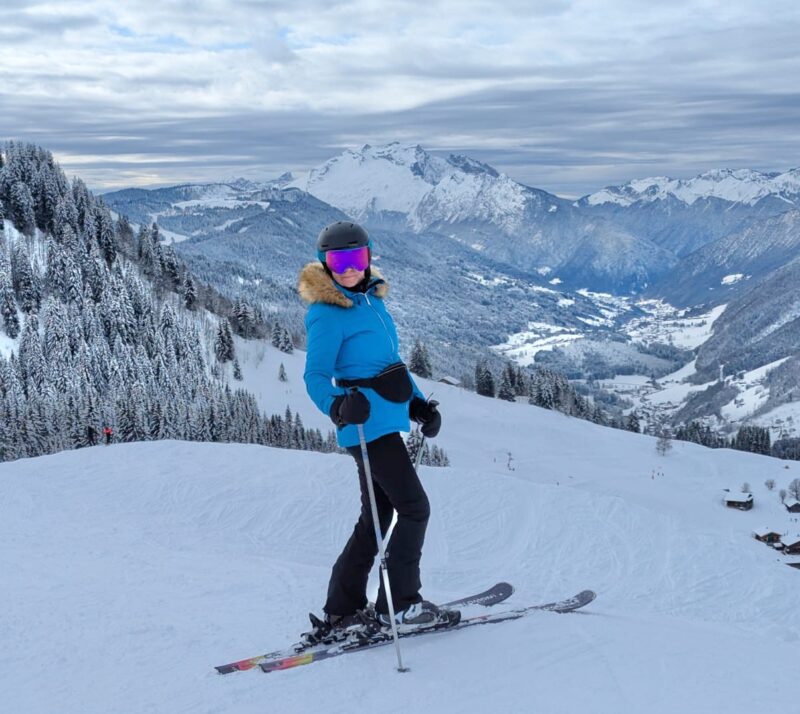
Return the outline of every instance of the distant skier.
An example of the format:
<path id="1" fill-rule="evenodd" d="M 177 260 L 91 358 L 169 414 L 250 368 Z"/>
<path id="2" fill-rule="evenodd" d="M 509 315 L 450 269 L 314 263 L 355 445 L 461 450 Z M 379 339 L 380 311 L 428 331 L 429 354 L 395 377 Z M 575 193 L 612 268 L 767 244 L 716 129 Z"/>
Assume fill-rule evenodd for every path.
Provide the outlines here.
<path id="1" fill-rule="evenodd" d="M 103 431 L 105 438 L 105 445 L 110 445 L 113 434 L 113 429 L 109 426 L 105 426 Z"/>
<path id="2" fill-rule="evenodd" d="M 339 221 L 324 228 L 317 239 L 317 262 L 308 263 L 301 271 L 298 288 L 302 298 L 310 304 L 306 315 L 307 353 L 304 378 L 309 395 L 321 411 L 329 415 L 337 427 L 337 441 L 357 462 L 361 492 L 361 512 L 355 528 L 331 572 L 323 621 L 312 616 L 312 631 L 303 634 L 305 644 L 346 637 L 348 632 L 375 626 L 374 615 L 380 627 L 390 627 L 386 592 L 382 581 L 373 613 L 365 613 L 368 576 L 378 551 L 368 495 L 365 472 L 356 424 L 363 424 L 377 503 L 381 533 L 385 535 L 397 510 L 397 521 L 388 546 L 387 567 L 399 631 L 459 622 L 460 612 L 442 609 L 422 598 L 419 565 L 429 513 L 429 502 L 399 432 L 410 430 L 409 418 L 420 424 L 425 437 L 436 437 L 442 422 L 434 402 L 428 403 L 399 357 L 397 330 L 383 302 L 389 287 L 378 271 L 370 267 L 372 244 L 366 231 L 356 223 Z"/>
<path id="3" fill-rule="evenodd" d="M 86 430 L 87 442 L 89 446 L 93 446 L 97 444 L 98 437 L 97 430 L 94 424 L 89 424 Z"/>

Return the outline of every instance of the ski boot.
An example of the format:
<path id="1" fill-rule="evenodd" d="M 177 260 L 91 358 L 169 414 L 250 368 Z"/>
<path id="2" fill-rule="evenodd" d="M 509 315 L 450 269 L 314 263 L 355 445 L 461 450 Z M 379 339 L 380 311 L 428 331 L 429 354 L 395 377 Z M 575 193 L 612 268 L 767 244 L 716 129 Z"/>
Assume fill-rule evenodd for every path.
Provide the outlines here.
<path id="1" fill-rule="evenodd" d="M 456 625 L 460 622 L 461 614 L 459 610 L 451 610 L 440 608 L 431 602 L 423 600 L 410 606 L 404 610 L 395 613 L 395 619 L 399 633 L 407 633 L 419 630 L 432 629 L 442 629 Z M 378 620 L 383 630 L 387 631 L 391 626 L 391 621 L 388 613 L 378 613 Z"/>
<path id="2" fill-rule="evenodd" d="M 334 615 L 326 614 L 322 620 L 310 612 L 309 616 L 312 626 L 311 630 L 302 634 L 301 639 L 294 647 L 295 651 L 299 652 L 319 644 L 333 644 L 338 642 L 357 641 L 368 638 L 373 634 L 380 631 L 380 626 L 376 621 L 374 613 L 367 610 L 361 610 L 349 615 Z"/>

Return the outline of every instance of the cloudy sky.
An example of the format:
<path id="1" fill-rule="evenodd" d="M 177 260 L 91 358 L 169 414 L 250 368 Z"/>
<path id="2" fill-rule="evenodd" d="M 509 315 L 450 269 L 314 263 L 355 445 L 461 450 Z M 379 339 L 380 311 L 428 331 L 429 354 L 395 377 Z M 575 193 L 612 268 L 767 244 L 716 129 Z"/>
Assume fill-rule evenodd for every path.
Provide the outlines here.
<path id="1" fill-rule="evenodd" d="M 800 3 L 795 0 L 674 0 L 659 4 L 636 0 L 377 0 L 277 2 L 270 0 L 61 0 L 57 2 L 2 0 L 0 7 L 0 138 L 31 141 L 51 149 L 69 175 L 79 175 L 97 190 L 246 176 L 258 179 L 312 167 L 345 149 L 397 140 L 418 143 L 431 151 L 463 153 L 491 164 L 519 181 L 566 196 L 582 195 L 607 185 L 652 175 L 683 177 L 720 167 L 784 170 L 800 166 Z"/>

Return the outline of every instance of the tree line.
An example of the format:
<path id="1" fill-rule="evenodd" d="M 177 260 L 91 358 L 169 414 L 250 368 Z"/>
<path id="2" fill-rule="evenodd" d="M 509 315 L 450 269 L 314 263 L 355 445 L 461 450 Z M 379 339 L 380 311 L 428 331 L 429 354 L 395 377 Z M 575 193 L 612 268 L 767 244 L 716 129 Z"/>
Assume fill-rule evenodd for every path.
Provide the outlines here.
<path id="1" fill-rule="evenodd" d="M 335 433 L 305 429 L 299 414 L 267 415 L 260 411 L 251 393 L 231 388 L 221 376 L 220 364 L 235 359 L 231 330 L 250 337 L 268 335 L 272 327 L 242 300 L 233 303 L 194 279 L 169 246 L 160 241 L 157 226 L 142 226 L 137 235 L 123 216 L 115 221 L 102 199 L 94 197 L 79 178 L 68 181 L 50 153 L 34 145 L 7 142 L 0 153 L 0 218 L 7 218 L 17 230 L 0 232 L 0 329 L 17 342 L 17 351 L 0 358 L 0 457 L 2 461 L 94 445 L 105 427 L 113 428 L 115 440 L 128 441 L 172 438 L 203 441 L 234 441 L 322 451 L 336 450 Z M 217 322 L 217 340 L 211 347 L 199 328 L 210 320 Z M 279 331 L 281 348 L 290 351 L 284 332 Z"/>
<path id="2" fill-rule="evenodd" d="M 790 460 L 800 460 L 800 438 L 794 437 L 785 437 L 772 442 L 769 428 L 752 425 L 747 425 L 740 427 L 736 434 L 730 437 L 726 437 L 715 432 L 708 425 L 695 421 L 677 427 L 674 435 L 675 439 L 692 442 L 711 448 L 728 448 Z"/>

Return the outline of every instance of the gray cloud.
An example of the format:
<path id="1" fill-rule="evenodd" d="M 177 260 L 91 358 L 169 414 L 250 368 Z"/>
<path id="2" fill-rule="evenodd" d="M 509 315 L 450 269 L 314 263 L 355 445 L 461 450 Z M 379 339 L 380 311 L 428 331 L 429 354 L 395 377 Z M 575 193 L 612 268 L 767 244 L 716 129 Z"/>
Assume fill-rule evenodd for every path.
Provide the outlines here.
<path id="1" fill-rule="evenodd" d="M 11 40 L 14 36 L 27 39 L 37 39 L 44 35 L 52 35 L 61 36 L 66 32 L 77 30 L 83 30 L 99 25 L 97 17 L 90 15 L 66 14 L 38 14 L 32 13 L 27 9 L 21 12 L 14 10 L 6 2 L 0 12 L 0 25 L 4 34 Z"/>
<path id="2" fill-rule="evenodd" d="M 43 47 L 38 60 L 0 48 L 0 137 L 33 140 L 53 150 L 70 173 L 81 174 L 94 188 L 221 178 L 239 174 L 255 177 L 311 167 L 347 146 L 396 140 L 413 141 L 435 151 L 464 153 L 491 164 L 520 181 L 564 195 L 581 195 L 606 185 L 649 175 L 689 176 L 719 166 L 780 170 L 796 166 L 800 136 L 800 57 L 794 51 L 794 38 L 800 35 L 800 8 L 779 0 L 768 11 L 747 0 L 732 8 L 722 3 L 677 2 L 643 15 L 640 4 L 619 0 L 602 14 L 590 0 L 510 3 L 500 9 L 484 0 L 405 3 L 384 11 L 370 0 L 335 5 L 313 0 L 296 9 L 283 3 L 211 2 L 181 6 L 133 1 L 118 12 L 98 0 L 96 16 L 125 31 L 102 30 L 77 14 L 62 29 L 86 28 L 86 41 L 66 40 L 64 48 Z M 38 21 L 57 32 L 55 5 L 41 3 Z M 19 22 L 16 32 L 28 32 L 28 45 L 37 40 L 35 25 Z M 435 25 L 435 15 L 457 16 Z"/>

